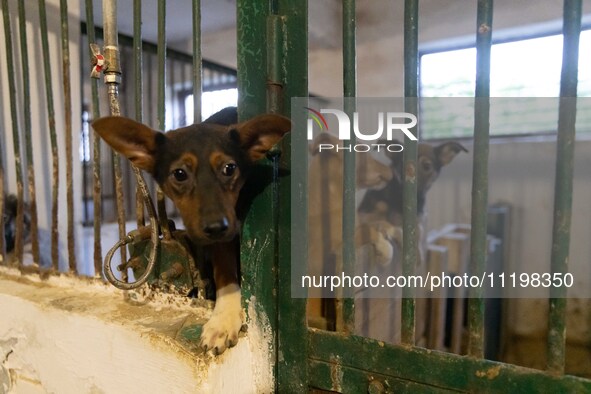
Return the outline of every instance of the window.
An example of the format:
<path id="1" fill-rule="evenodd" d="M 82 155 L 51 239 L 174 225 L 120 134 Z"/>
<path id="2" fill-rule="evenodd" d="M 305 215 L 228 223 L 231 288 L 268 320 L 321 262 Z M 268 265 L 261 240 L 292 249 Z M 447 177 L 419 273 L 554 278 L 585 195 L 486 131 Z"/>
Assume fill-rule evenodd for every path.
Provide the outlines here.
<path id="1" fill-rule="evenodd" d="M 236 88 L 232 88 L 228 89 L 224 89 L 220 90 L 208 91 L 202 93 L 202 105 L 201 103 L 202 119 L 204 120 L 220 110 L 229 106 L 237 106 L 238 92 Z M 194 124 L 193 101 L 193 94 L 188 94 L 184 100 L 185 111 L 187 118 L 186 124 Z"/>
<path id="2" fill-rule="evenodd" d="M 562 55 L 562 34 L 553 35 L 523 40 L 493 44 L 491 51 L 491 135 L 511 135 L 555 132 L 557 123 L 557 114 Z M 437 138 L 471 136 L 473 132 L 473 99 L 466 99 L 474 96 L 476 55 L 475 47 L 432 53 L 426 53 L 421 56 L 421 85 L 422 101 L 421 110 L 422 134 L 424 138 Z M 578 96 L 584 98 L 577 101 L 577 132 L 591 132 L 591 30 L 585 30 L 580 35 Z"/>

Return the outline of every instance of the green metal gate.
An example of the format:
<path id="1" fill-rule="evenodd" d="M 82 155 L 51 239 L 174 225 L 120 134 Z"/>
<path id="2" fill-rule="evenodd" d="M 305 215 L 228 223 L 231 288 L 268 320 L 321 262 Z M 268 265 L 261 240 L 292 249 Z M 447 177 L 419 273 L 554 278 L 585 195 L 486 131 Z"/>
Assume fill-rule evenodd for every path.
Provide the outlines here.
<path id="1" fill-rule="evenodd" d="M 256 295 L 276 334 L 276 385 L 278 392 L 328 391 L 349 393 L 412 392 L 510 392 L 591 393 L 591 380 L 564 375 L 566 302 L 562 288 L 551 296 L 547 347 L 548 363 L 545 372 L 484 359 L 484 297 L 477 293 L 470 294 L 468 309 L 469 348 L 467 357 L 415 347 L 415 300 L 411 292 L 404 293 L 402 303 L 402 345 L 393 345 L 352 334 L 354 312 L 351 298 L 336 301 L 342 322 L 335 333 L 307 327 L 305 301 L 290 296 L 291 264 L 299 264 L 290 260 L 290 239 L 305 245 L 306 214 L 290 217 L 288 207 L 290 202 L 296 206 L 292 212 L 306 213 L 307 203 L 300 190 L 290 190 L 287 179 L 281 178 L 255 204 L 246 223 L 242 247 L 243 271 L 246 286 L 245 299 L 250 293 Z M 238 35 L 240 115 L 244 118 L 266 111 L 289 114 L 289 98 L 307 96 L 307 46 L 306 1 L 243 1 L 238 1 Z M 474 158 L 472 195 L 471 272 L 483 272 L 486 258 L 488 179 L 490 58 L 493 6 L 493 0 L 479 0 L 475 31 L 477 42 L 477 69 L 476 96 L 480 98 L 475 108 Z M 569 100 L 563 100 L 560 105 L 552 257 L 552 273 L 567 273 L 571 208 L 575 109 Z M 564 0 L 564 43 L 561 97 L 576 97 L 576 79 L 578 59 L 578 39 L 581 27 L 581 0 Z M 405 97 L 418 97 L 418 0 L 405 0 L 404 51 Z M 343 97 L 356 97 L 355 0 L 343 0 Z M 355 161 L 354 155 L 345 155 L 344 171 L 345 177 L 343 209 L 344 265 L 354 264 Z M 404 234 L 414 234 L 417 230 L 415 177 L 406 176 L 404 180 Z M 404 237 L 403 254 L 403 273 L 412 274 L 416 261 L 416 237 Z M 265 236 L 269 210 L 271 205 L 274 242 L 264 244 L 264 258 L 249 259 L 255 252 L 254 239 Z M 404 142 L 404 174 L 414 174 L 417 163 L 417 143 L 407 138 Z M 299 187 L 306 191 L 306 176 L 307 166 L 303 164 L 291 168 L 291 175 L 303 180 Z M 289 140 L 281 146 L 281 157 L 275 165 L 278 170 L 289 163 Z M 293 129 L 290 143 L 306 144 L 305 130 Z"/>

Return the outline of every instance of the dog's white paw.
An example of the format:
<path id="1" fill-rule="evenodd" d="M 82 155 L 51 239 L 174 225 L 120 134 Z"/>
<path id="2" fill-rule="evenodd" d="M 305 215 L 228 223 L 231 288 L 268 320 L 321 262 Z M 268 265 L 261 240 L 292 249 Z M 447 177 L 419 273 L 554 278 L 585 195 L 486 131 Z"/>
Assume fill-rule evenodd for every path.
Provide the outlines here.
<path id="1" fill-rule="evenodd" d="M 238 335 L 241 329 L 243 320 L 243 314 L 241 306 L 240 289 L 235 283 L 227 286 L 219 291 L 213 313 L 209 321 L 203 326 L 203 330 L 201 336 L 201 347 L 206 351 L 211 350 L 218 355 L 222 353 L 228 348 L 236 345 L 238 339 Z"/>

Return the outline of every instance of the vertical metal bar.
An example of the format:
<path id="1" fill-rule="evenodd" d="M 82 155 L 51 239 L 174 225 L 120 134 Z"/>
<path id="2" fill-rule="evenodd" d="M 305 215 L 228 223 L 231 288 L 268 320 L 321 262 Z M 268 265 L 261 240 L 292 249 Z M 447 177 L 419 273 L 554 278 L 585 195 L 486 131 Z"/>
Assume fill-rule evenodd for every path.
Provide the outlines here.
<path id="1" fill-rule="evenodd" d="M 28 45 L 26 31 L 26 18 L 24 0 L 19 0 L 18 5 L 20 40 L 23 87 L 24 109 L 23 113 L 24 117 L 25 158 L 27 165 L 27 173 L 29 196 L 29 206 L 31 221 L 31 237 L 33 260 L 40 264 L 40 257 L 38 237 L 38 219 L 36 198 L 33 151 L 32 146 L 32 136 L 31 113 L 28 109 L 30 108 L 30 81 L 28 51 Z"/>
<path id="2" fill-rule="evenodd" d="M 157 68 L 158 81 L 157 84 L 157 117 L 158 127 L 161 131 L 165 129 L 165 117 L 166 113 L 165 102 L 166 80 L 166 0 L 158 0 L 158 16 L 157 61 L 158 61 Z"/>
<path id="3" fill-rule="evenodd" d="M 18 111 L 16 97 L 16 87 L 15 78 L 10 77 L 15 75 L 11 25 L 10 20 L 10 14 L 7 0 L 3 0 L 2 4 L 5 36 L 7 72 L 9 76 L 8 81 L 8 86 L 10 101 L 10 110 L 12 125 L 13 144 L 17 187 L 17 211 L 14 254 L 14 259 L 19 262 L 19 266 L 22 268 L 24 224 L 24 195 L 20 140 L 20 134 L 18 120 Z"/>
<path id="4" fill-rule="evenodd" d="M 568 272 L 568 265 L 572 208 L 576 106 L 578 73 L 579 41 L 581 26 L 582 0 L 564 0 L 563 27 L 563 52 L 560 93 L 557 144 L 557 153 L 555 183 L 553 231 L 551 261 L 551 274 L 564 274 Z M 557 288 L 551 288 L 550 298 L 547 365 L 547 369 L 554 373 L 564 373 L 565 357 L 566 325 L 566 302 L 567 290 L 565 286 Z"/>
<path id="5" fill-rule="evenodd" d="M 350 275 L 354 272 L 355 260 L 355 245 L 354 241 L 356 210 L 355 204 L 356 168 L 355 152 L 344 150 L 343 176 L 343 205 L 342 230 L 343 244 L 342 271 Z M 343 0 L 343 88 L 345 100 L 344 105 L 345 112 L 351 115 L 356 110 L 355 100 L 357 87 L 356 50 L 356 0 Z M 337 297 L 336 301 L 337 319 L 336 330 L 352 333 L 354 329 L 354 303 L 352 298 Z M 344 141 L 344 145 L 350 149 L 355 143 L 356 139 L 353 133 L 350 141 Z"/>
<path id="6" fill-rule="evenodd" d="M 418 143 L 405 136 L 404 142 L 403 159 L 404 174 L 403 179 L 403 257 L 402 270 L 404 276 L 413 275 L 418 262 L 417 205 L 417 161 Z M 404 81 L 405 111 L 418 115 L 418 0 L 406 0 L 404 12 Z M 407 287 L 402 291 L 401 332 L 401 342 L 408 345 L 415 345 L 415 297 L 414 289 Z"/>
<path id="7" fill-rule="evenodd" d="M 291 298 L 291 286 L 284 285 L 296 279 L 291 277 L 291 240 L 290 225 L 293 219 L 289 207 L 291 199 L 294 194 L 291 188 L 291 182 L 284 178 L 275 179 L 280 191 L 276 201 L 277 207 L 277 257 L 274 263 L 278 266 L 275 285 L 277 292 L 277 321 L 290 321 L 294 324 L 277 324 L 277 383 L 276 392 L 300 392 L 307 391 L 307 368 L 303 367 L 307 365 L 307 344 L 308 334 L 306 320 L 306 300 Z M 282 21 L 283 60 L 281 64 L 283 84 L 282 90 L 284 106 L 283 115 L 291 116 L 291 105 L 287 105 L 293 97 L 308 97 L 308 84 L 307 80 L 308 70 L 307 53 L 308 45 L 308 0 L 279 0 L 270 4 L 277 7 L 274 13 L 281 15 Z M 290 165 L 290 142 L 283 144 L 280 160 L 285 167 Z M 305 138 L 303 130 L 293 130 L 292 134 L 300 134 Z M 307 171 L 307 164 L 300 163 L 301 171 Z M 303 210 L 304 220 L 307 221 L 306 210 Z M 250 71 L 256 74 L 256 69 Z"/>
<path id="8" fill-rule="evenodd" d="M 59 270 L 58 230 L 58 197 L 59 175 L 59 164 L 57 138 L 55 119 L 55 113 L 53 99 L 52 78 L 51 69 L 52 71 L 51 54 L 49 50 L 46 5 L 45 0 L 39 0 L 39 8 L 40 30 L 43 58 L 43 66 L 46 92 L 46 96 L 48 119 L 48 123 L 52 156 L 52 209 L 51 216 L 52 220 L 51 229 L 51 250 L 52 264 L 55 271 Z"/>
<path id="9" fill-rule="evenodd" d="M 166 111 L 165 103 L 166 85 L 166 0 L 158 0 L 158 43 L 157 54 L 158 66 L 157 99 L 158 127 L 161 131 L 165 129 Z M 159 210 L 161 228 L 165 238 L 170 238 L 170 230 L 166 215 L 164 194 L 158 185 L 157 187 L 157 203 Z"/>
<path id="10" fill-rule="evenodd" d="M 201 0 L 193 0 L 192 4 L 193 6 L 193 16 L 192 20 L 193 24 L 193 76 L 192 74 L 193 82 L 193 97 L 194 123 L 197 123 L 201 121 L 202 91 L 202 81 L 203 73 L 202 69 L 201 36 Z"/>
<path id="11" fill-rule="evenodd" d="M 270 14 L 267 20 L 267 100 L 267 111 L 273 113 L 283 113 L 283 78 L 282 74 L 283 50 L 283 20 L 281 16 L 274 14 Z"/>
<path id="12" fill-rule="evenodd" d="M 104 46 L 104 54 L 107 65 L 105 72 L 105 82 L 108 87 L 109 104 L 110 114 L 113 116 L 120 116 L 119 95 L 118 88 L 121 78 L 121 71 L 119 59 L 117 28 L 117 0 L 105 0 L 103 3 Z M 114 175 L 116 201 L 117 217 L 119 234 L 120 240 L 126 236 L 125 223 L 126 216 L 125 212 L 123 190 L 123 184 L 120 155 L 113 151 L 112 154 L 112 159 Z M 126 261 L 126 248 L 120 248 L 121 258 L 122 263 Z M 126 280 L 125 276 L 122 280 Z"/>
<path id="13" fill-rule="evenodd" d="M 260 37 L 265 37 L 266 19 L 269 13 L 269 0 L 237 0 L 237 49 L 238 53 L 237 62 L 238 88 L 239 92 L 238 99 L 238 114 L 241 121 L 265 112 L 266 108 L 266 75 L 260 70 L 266 70 L 267 55 Z M 252 53 L 253 49 L 257 53 Z"/>
<path id="14" fill-rule="evenodd" d="M 133 16 L 134 20 L 133 25 L 133 56 L 134 60 L 133 64 L 134 70 L 134 79 L 135 119 L 139 122 L 143 122 L 143 104 L 142 100 L 143 96 L 143 88 L 142 67 L 143 63 L 142 54 L 142 28 L 141 30 L 142 20 L 141 13 L 142 11 L 141 0 L 134 0 L 133 7 Z M 136 217 L 138 227 L 145 225 L 145 220 L 143 198 L 140 190 L 140 186 L 136 184 Z"/>
<path id="15" fill-rule="evenodd" d="M 479 0 L 477 10 L 477 32 L 476 47 L 477 51 L 476 72 L 474 127 L 474 151 L 472 189 L 470 264 L 470 271 L 471 275 L 481 276 L 485 269 L 487 256 L 488 174 L 489 144 L 490 76 L 490 61 L 492 34 L 493 0 Z M 468 355 L 475 357 L 482 358 L 484 354 L 484 301 L 482 297 L 482 289 L 472 287 L 469 291 L 468 310 L 468 324 L 469 338 Z"/>
<path id="16" fill-rule="evenodd" d="M 101 192 L 102 188 L 101 177 L 101 143 L 99 135 L 93 132 L 93 161 L 92 165 L 93 171 L 93 232 L 94 236 L 93 255 L 95 276 L 100 277 L 102 270 L 102 252 L 101 237 L 102 205 Z M 94 4 L 93 0 L 86 0 L 86 15 L 88 43 L 96 43 L 94 19 Z M 100 109 L 98 93 L 98 80 L 91 78 L 90 82 L 91 92 L 92 119 L 98 119 L 100 116 Z"/>
<path id="17" fill-rule="evenodd" d="M 74 225 L 73 177 L 72 133 L 72 105 L 71 92 L 70 69 L 69 36 L 67 0 L 60 0 L 61 41 L 62 45 L 62 62 L 64 103 L 65 119 L 66 181 L 67 219 L 67 242 L 69 269 L 74 273 L 78 272 L 75 252 Z"/>

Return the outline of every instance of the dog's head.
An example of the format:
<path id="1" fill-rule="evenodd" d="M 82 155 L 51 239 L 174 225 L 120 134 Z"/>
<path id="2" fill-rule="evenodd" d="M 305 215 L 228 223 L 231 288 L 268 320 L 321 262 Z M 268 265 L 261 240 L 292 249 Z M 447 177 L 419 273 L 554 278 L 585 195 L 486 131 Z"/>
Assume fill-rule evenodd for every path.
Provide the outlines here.
<path id="1" fill-rule="evenodd" d="M 230 240 L 238 234 L 239 224 L 235 210 L 240 191 L 254 162 L 262 158 L 291 128 L 291 121 L 283 116 L 269 114 L 259 116 L 245 122 L 228 126 L 212 123 L 208 121 L 163 133 L 130 119 L 122 117 L 107 117 L 96 120 L 92 125 L 98 134 L 115 150 L 130 160 L 135 166 L 148 172 L 153 176 L 164 192 L 175 204 L 178 209 L 189 234 L 194 241 L 204 244 Z"/>
<path id="2" fill-rule="evenodd" d="M 442 168 L 452 162 L 452 161 L 459 152 L 468 152 L 466 148 L 458 142 L 451 141 L 435 146 L 425 143 L 418 144 L 417 161 L 417 190 L 419 196 L 424 196 L 438 177 Z M 403 155 L 401 151 L 397 153 L 388 153 L 393 170 L 398 176 L 396 180 L 402 183 L 403 165 Z"/>

